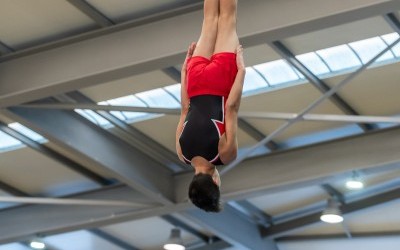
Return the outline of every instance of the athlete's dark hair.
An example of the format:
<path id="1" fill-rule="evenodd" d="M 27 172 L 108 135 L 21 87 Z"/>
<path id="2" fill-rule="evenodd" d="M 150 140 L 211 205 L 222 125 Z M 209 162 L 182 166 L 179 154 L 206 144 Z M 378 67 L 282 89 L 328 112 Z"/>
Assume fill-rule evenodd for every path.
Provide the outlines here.
<path id="1" fill-rule="evenodd" d="M 189 198 L 193 204 L 207 212 L 220 212 L 222 209 L 220 202 L 220 191 L 218 186 L 214 182 L 211 175 L 201 173 L 194 175 L 189 187 L 188 195 L 189 193 Z"/>

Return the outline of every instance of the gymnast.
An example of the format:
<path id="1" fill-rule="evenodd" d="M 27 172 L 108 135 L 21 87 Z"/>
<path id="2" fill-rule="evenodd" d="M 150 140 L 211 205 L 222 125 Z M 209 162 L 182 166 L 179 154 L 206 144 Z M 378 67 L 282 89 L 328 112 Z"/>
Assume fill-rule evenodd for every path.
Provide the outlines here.
<path id="1" fill-rule="evenodd" d="M 188 191 L 189 198 L 194 205 L 208 212 L 221 212 L 220 191 L 221 180 L 216 166 L 228 164 L 237 157 L 237 119 L 245 74 L 245 66 L 243 58 L 243 49 L 239 42 L 236 30 L 237 0 L 204 0 L 204 17 L 199 41 L 190 45 L 181 71 L 181 114 L 176 133 L 176 151 L 180 160 L 194 167 L 195 173 Z"/>

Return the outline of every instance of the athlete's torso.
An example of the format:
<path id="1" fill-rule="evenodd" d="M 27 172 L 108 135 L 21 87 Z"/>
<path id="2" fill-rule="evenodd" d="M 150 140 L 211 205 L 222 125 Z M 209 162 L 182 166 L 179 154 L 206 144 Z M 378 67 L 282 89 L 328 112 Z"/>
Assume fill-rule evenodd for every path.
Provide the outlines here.
<path id="1" fill-rule="evenodd" d="M 200 156 L 204 158 L 214 165 L 223 165 L 223 164 L 219 157 L 218 148 L 220 137 L 225 133 L 224 114 L 224 97 L 211 95 L 201 95 L 190 98 L 190 106 L 179 141 L 184 159 L 189 165 L 193 157 Z"/>

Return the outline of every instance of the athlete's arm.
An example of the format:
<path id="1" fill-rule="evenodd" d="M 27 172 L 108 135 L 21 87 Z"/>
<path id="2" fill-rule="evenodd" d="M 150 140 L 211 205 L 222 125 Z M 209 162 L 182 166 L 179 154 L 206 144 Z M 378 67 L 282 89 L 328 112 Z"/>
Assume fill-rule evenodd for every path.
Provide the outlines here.
<path id="1" fill-rule="evenodd" d="M 183 127 L 184 122 L 189 109 L 190 101 L 187 92 L 187 76 L 186 78 L 187 70 L 187 64 L 188 60 L 192 57 L 194 50 L 196 46 L 196 43 L 193 43 L 189 46 L 186 57 L 181 70 L 181 113 L 179 122 L 177 127 L 176 134 L 176 151 L 178 156 L 180 160 L 184 162 L 180 145 L 179 140 Z"/>
<path id="2" fill-rule="evenodd" d="M 220 158 L 225 165 L 236 159 L 238 146 L 237 141 L 237 121 L 241 98 L 244 81 L 245 73 L 246 72 L 245 67 L 243 56 L 243 49 L 241 45 L 237 49 L 237 63 L 238 71 L 236 77 L 225 105 L 225 137 L 221 137 L 221 140 L 219 146 L 219 150 Z"/>

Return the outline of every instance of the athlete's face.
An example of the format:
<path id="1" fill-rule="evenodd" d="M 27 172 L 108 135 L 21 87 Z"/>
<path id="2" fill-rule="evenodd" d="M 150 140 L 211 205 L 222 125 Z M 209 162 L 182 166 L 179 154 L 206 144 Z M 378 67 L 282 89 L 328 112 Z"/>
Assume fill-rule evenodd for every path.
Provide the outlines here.
<path id="1" fill-rule="evenodd" d="M 221 185 L 221 182 L 219 173 L 217 169 L 215 167 L 214 173 L 212 175 L 213 180 L 216 185 L 219 186 Z"/>

